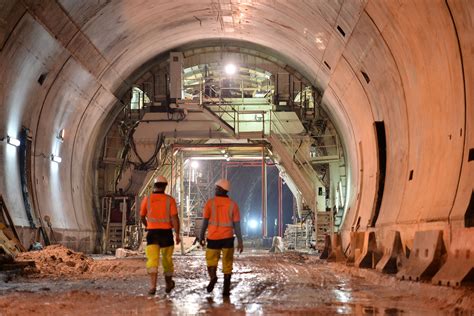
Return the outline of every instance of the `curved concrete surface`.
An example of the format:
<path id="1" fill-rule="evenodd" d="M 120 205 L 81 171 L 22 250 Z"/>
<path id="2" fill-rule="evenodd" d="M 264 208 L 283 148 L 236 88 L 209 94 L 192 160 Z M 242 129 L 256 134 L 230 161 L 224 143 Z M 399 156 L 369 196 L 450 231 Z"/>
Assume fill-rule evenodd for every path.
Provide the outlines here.
<path id="1" fill-rule="evenodd" d="M 344 232 L 359 223 L 360 230 L 365 230 L 374 215 L 377 194 L 378 158 L 374 121 L 384 121 L 387 138 L 387 164 L 384 195 L 376 226 L 380 232 L 395 228 L 402 230 L 402 239 L 411 240 L 415 230 L 438 228 L 450 232 L 452 228 L 464 227 L 464 216 L 473 190 L 474 166 L 468 159 L 469 149 L 474 147 L 474 3 L 468 0 L 428 1 L 389 0 L 385 1 L 273 1 L 267 0 L 215 1 L 176 0 L 102 1 L 52 0 L 8 0 L 0 2 L 0 139 L 7 135 L 18 138 L 22 126 L 28 128 L 31 139 L 32 169 L 26 171 L 32 182 L 31 198 L 37 218 L 49 215 L 55 228 L 64 231 L 65 241 L 77 242 L 84 238 L 81 247 L 92 248 L 95 228 L 93 186 L 95 179 L 94 155 L 106 128 L 110 113 L 117 109 L 121 95 L 131 85 L 126 79 L 143 65 L 161 53 L 184 44 L 201 40 L 239 40 L 276 50 L 294 68 L 325 93 L 323 100 L 345 143 L 346 156 L 351 167 L 350 208 L 345 218 Z M 4 195 L 18 226 L 29 226 L 23 201 L 19 163 L 19 150 L 3 142 L 0 146 L 0 193 Z M 61 155 L 62 164 L 51 163 L 49 154 Z M 63 127 L 66 133 L 64 142 L 59 142 L 56 136 Z"/>

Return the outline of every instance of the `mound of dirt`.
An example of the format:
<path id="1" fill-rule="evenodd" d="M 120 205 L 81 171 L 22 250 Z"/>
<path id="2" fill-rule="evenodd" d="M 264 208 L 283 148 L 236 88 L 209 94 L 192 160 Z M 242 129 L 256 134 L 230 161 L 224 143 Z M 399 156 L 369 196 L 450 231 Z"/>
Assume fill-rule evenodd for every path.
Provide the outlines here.
<path id="1" fill-rule="evenodd" d="M 37 269 L 32 272 L 38 272 L 40 276 L 74 276 L 83 274 L 90 271 L 91 267 L 93 264 L 93 259 L 87 256 L 82 253 L 73 251 L 61 245 L 53 245 L 45 247 L 43 250 L 20 253 L 16 258 L 15 261 L 34 261 Z"/>
<path id="2" fill-rule="evenodd" d="M 293 251 L 289 251 L 282 254 L 281 255 L 282 259 L 289 262 L 296 263 L 304 263 L 309 260 L 309 256 L 300 252 Z"/>

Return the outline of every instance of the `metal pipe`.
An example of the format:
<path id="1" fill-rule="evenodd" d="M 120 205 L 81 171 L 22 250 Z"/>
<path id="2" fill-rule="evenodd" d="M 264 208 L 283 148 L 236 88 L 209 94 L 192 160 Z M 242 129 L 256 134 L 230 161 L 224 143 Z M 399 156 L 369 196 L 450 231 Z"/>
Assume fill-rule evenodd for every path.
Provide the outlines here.
<path id="1" fill-rule="evenodd" d="M 266 146 L 266 144 L 243 143 L 235 143 L 221 144 L 223 143 L 217 144 L 185 144 L 175 143 L 174 145 L 173 143 L 173 148 L 178 148 L 182 150 L 187 149 L 201 149 L 216 148 L 220 149 L 221 148 L 223 149 L 231 147 L 241 147 L 248 148 L 246 147 L 255 148 L 259 148 L 259 149 Z"/>

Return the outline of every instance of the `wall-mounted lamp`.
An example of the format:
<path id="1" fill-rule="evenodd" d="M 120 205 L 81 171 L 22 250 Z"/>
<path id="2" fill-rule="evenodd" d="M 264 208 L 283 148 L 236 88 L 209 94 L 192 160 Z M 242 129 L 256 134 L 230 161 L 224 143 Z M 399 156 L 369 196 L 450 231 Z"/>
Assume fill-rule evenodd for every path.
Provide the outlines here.
<path id="1" fill-rule="evenodd" d="M 61 129 L 58 133 L 59 134 L 55 137 L 60 141 L 62 142 L 64 141 L 65 133 L 65 129 Z"/>
<path id="2" fill-rule="evenodd" d="M 19 147 L 21 143 L 20 140 L 9 136 L 7 136 L 7 143 L 13 146 L 18 147 Z"/>
<path id="3" fill-rule="evenodd" d="M 52 154 L 51 155 L 50 157 L 51 161 L 58 163 L 58 164 L 62 162 L 62 158 L 58 156 L 56 156 Z"/>

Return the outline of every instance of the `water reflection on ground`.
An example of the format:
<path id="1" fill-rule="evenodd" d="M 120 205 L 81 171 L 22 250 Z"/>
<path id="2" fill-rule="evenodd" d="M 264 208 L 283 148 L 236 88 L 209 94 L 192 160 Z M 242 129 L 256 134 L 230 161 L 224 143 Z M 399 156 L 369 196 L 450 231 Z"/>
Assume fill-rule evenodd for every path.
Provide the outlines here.
<path id="1" fill-rule="evenodd" d="M 176 287 L 171 294 L 165 294 L 162 286 L 154 297 L 146 295 L 148 281 L 143 269 L 129 275 L 117 272 L 118 268 L 109 274 L 85 276 L 74 280 L 60 279 L 16 279 L 6 283 L 0 283 L 0 315 L 23 315 L 30 312 L 39 315 L 62 314 L 68 315 L 101 314 L 124 314 L 183 315 L 211 313 L 217 315 L 261 315 L 265 314 L 278 315 L 290 314 L 319 315 L 343 314 L 348 315 L 427 315 L 448 314 L 453 311 L 453 306 L 446 305 L 443 297 L 436 298 L 423 292 L 423 288 L 411 286 L 410 283 L 394 281 L 388 284 L 353 276 L 313 257 L 296 254 L 273 255 L 264 253 L 250 252 L 236 258 L 231 297 L 227 298 L 222 297 L 222 273 L 213 294 L 208 294 L 205 290 L 207 279 L 204 256 L 200 253 L 189 256 L 177 256 L 175 261 L 176 271 Z M 142 259 L 128 260 L 127 265 L 136 265 L 139 270 L 144 263 Z M 105 260 L 113 262 L 118 260 Z"/>

